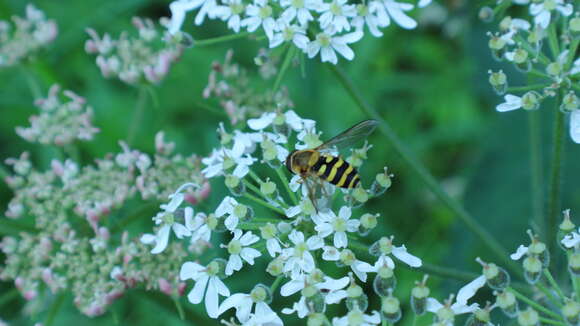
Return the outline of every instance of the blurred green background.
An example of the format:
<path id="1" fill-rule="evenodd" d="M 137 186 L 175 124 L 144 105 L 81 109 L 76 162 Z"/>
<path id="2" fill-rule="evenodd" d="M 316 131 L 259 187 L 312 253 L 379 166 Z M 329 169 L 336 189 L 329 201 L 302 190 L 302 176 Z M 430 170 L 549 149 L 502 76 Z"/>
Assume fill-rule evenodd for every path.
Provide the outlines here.
<path id="1" fill-rule="evenodd" d="M 351 63 L 341 59 L 339 65 L 351 76 L 366 98 L 392 126 L 405 143 L 454 197 L 511 252 L 528 239 L 525 230 L 529 228 L 532 215 L 527 114 L 519 111 L 502 114 L 495 112 L 495 105 L 501 101 L 488 84 L 488 69 L 505 69 L 511 84 L 522 85 L 521 76 L 510 67 L 491 60 L 485 33 L 494 28 L 477 20 L 478 1 L 451 0 L 440 2 L 419 14 L 419 28 L 408 32 L 394 25 L 384 30 L 385 36 L 377 40 L 367 33 L 364 40 L 354 45 L 356 57 Z M 46 0 L 33 3 L 59 24 L 58 38 L 29 65 L 0 70 L 0 159 L 17 156 L 24 151 L 30 151 L 38 167 L 47 168 L 56 151 L 25 142 L 14 133 L 15 126 L 28 126 L 28 116 L 37 113 L 25 74 L 29 74 L 41 85 L 43 97 L 51 84 L 57 83 L 87 98 L 95 112 L 94 124 L 102 130 L 93 142 L 80 144 L 80 149 L 85 163 L 119 149 L 118 141 L 126 137 L 137 98 L 137 90 L 118 81 L 103 78 L 94 62 L 95 57 L 84 52 L 85 28 L 92 27 L 100 34 L 107 32 L 116 37 L 122 30 L 132 30 L 130 18 L 137 15 L 155 19 L 168 15 L 168 1 L 111 0 L 62 1 Z M 473 259 L 478 256 L 487 261 L 497 260 L 481 243 L 444 205 L 439 202 L 385 141 L 378 131 L 368 139 L 374 146 L 361 172 L 363 180 L 369 180 L 386 164 L 396 176 L 392 187 L 385 195 L 368 203 L 365 210 L 381 213 L 380 229 L 371 236 L 395 235 L 395 244 L 403 243 L 426 262 L 477 273 L 482 269 Z M 228 48 L 235 49 L 234 59 L 255 74 L 253 59 L 264 42 L 237 40 L 226 44 L 188 49 L 163 82 L 156 89 L 160 106 L 148 105 L 134 148 L 153 153 L 153 137 L 158 130 L 166 131 L 166 140 L 175 141 L 179 152 L 206 155 L 218 144 L 215 128 L 225 116 L 208 111 L 196 103 L 206 103 L 218 107 L 217 103 L 203 99 L 201 93 L 206 84 L 212 60 L 222 61 Z M 305 78 L 297 68 L 289 70 L 284 80 L 299 115 L 316 120 L 326 138 L 366 118 L 345 92 L 333 74 L 317 60 L 307 60 Z M 188 319 L 181 322 L 171 300 L 164 295 L 135 290 L 113 304 L 110 313 L 91 319 L 83 316 L 73 306 L 69 295 L 55 319 L 57 326 L 80 321 L 87 325 L 110 324 L 118 320 L 123 324 L 217 325 L 216 321 L 208 321 L 202 308 L 183 301 Z M 566 138 L 562 206 L 574 210 L 580 206 L 579 168 L 580 147 Z M 19 325 L 32 324 L 45 318 L 44 314 L 29 317 L 22 314 L 23 301 L 20 297 L 2 295 L 14 287 L 12 283 L 0 282 L 0 319 Z M 423 277 L 421 272 L 397 267 L 398 288 L 395 294 L 404 301 L 404 324 L 412 324 L 412 314 L 406 301 L 414 281 Z M 544 187 L 547 183 L 553 113 L 549 106 L 540 111 Z M 199 40 L 229 33 L 221 22 L 210 22 L 201 27 L 193 27 L 191 14 L 183 28 Z M 441 300 L 458 290 L 463 282 L 431 277 L 432 293 Z M 21 0 L 0 0 L 0 20 L 23 14 L 26 2 Z M 215 185 L 213 194 L 203 206 L 209 209 L 219 203 L 224 190 Z M 4 210 L 12 194 L 3 182 L 0 186 L 0 210 Z M 134 234 L 150 230 L 150 218 L 144 216 L 144 223 L 135 226 Z M 477 295 L 481 300 L 490 299 L 488 291 Z M 238 275 L 240 285 L 250 272 Z M 51 306 L 48 299 L 45 311 Z"/>

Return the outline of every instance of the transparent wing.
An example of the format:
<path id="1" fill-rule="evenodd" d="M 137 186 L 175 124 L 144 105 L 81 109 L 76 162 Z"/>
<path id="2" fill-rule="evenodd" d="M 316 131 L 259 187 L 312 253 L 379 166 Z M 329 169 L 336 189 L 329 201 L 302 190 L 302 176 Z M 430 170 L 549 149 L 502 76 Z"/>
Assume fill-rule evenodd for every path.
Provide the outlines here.
<path id="1" fill-rule="evenodd" d="M 368 137 L 376 128 L 379 123 L 375 120 L 365 120 L 355 125 L 334 137 L 329 140 L 323 144 L 316 148 L 316 150 L 331 149 L 329 148 L 335 147 L 338 149 L 350 147 L 357 143 L 359 141 Z"/>

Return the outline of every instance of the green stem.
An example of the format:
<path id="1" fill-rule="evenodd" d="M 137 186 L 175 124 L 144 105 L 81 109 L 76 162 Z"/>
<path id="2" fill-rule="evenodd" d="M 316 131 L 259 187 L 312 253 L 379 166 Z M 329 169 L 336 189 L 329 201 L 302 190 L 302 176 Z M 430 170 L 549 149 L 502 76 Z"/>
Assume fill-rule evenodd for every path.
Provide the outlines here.
<path id="1" fill-rule="evenodd" d="M 555 23 L 551 23 L 548 29 L 548 41 L 550 49 L 552 53 L 553 59 L 555 61 L 557 61 L 559 54 L 560 54 L 558 42 L 558 38 L 556 28 L 557 28 Z"/>
<path id="2" fill-rule="evenodd" d="M 502 13 L 508 8 L 509 8 L 512 2 L 511 0 L 503 0 L 505 1 L 501 1 L 498 6 L 497 6 L 493 9 L 494 17 L 499 17 L 503 16 Z"/>
<path id="3" fill-rule="evenodd" d="M 535 287 L 544 294 L 553 305 L 560 307 L 562 307 L 562 304 L 558 298 L 556 298 L 548 288 L 541 284 L 537 283 L 536 285 L 535 283 Z"/>
<path id="4" fill-rule="evenodd" d="M 247 37 L 251 35 L 253 33 L 247 32 L 241 32 L 243 33 L 232 34 L 213 38 L 201 40 L 194 40 L 194 47 L 206 46 L 211 45 L 217 44 L 234 40 Z"/>
<path id="5" fill-rule="evenodd" d="M 185 320 L 185 314 L 183 308 L 179 299 L 180 298 L 173 298 L 173 300 L 175 304 L 176 308 L 178 312 L 178 314 L 181 320 Z"/>
<path id="6" fill-rule="evenodd" d="M 389 125 L 366 101 L 349 77 L 337 66 L 331 64 L 327 65 L 360 109 L 370 117 L 379 122 L 379 130 L 383 133 L 388 144 L 390 144 L 399 155 L 415 173 L 426 185 L 436 197 L 460 218 L 465 224 L 468 230 L 472 232 L 500 259 L 516 273 L 521 274 L 521 272 L 518 265 L 508 258 L 508 253 L 490 233 L 486 230 L 464 209 L 462 205 L 450 196 L 427 170 L 422 164 L 402 142 L 394 132 Z"/>
<path id="7" fill-rule="evenodd" d="M 566 323 L 554 320 L 547 318 L 541 317 L 539 318 L 542 323 L 547 324 L 563 326 L 567 326 L 567 324 Z"/>
<path id="8" fill-rule="evenodd" d="M 279 275 L 275 280 L 271 286 L 270 285 L 270 290 L 272 294 L 273 295 L 278 287 L 282 281 L 284 277 L 283 275 Z"/>
<path id="9" fill-rule="evenodd" d="M 545 78 L 551 80 L 552 77 L 545 73 L 539 70 L 533 68 L 527 73 L 533 76 L 538 77 Z"/>
<path id="10" fill-rule="evenodd" d="M 285 215 L 285 211 L 280 208 L 274 206 L 270 204 L 259 198 L 252 195 L 247 192 L 245 192 L 243 196 L 257 203 L 274 211 L 282 215 Z"/>
<path id="11" fill-rule="evenodd" d="M 563 318 L 558 314 L 537 303 L 531 299 L 527 296 L 522 294 L 516 290 L 511 287 L 507 287 L 506 290 L 512 293 L 520 300 L 524 302 L 535 309 L 549 316 L 558 320 L 562 320 L 563 322 Z"/>
<path id="12" fill-rule="evenodd" d="M 558 229 L 558 218 L 560 209 L 561 179 L 563 157 L 564 137 L 565 130 L 564 125 L 564 115 L 558 108 L 560 100 L 560 97 L 556 97 L 556 107 L 554 111 L 555 117 L 555 123 L 554 127 L 552 155 L 550 178 L 550 188 L 548 202 L 548 210 L 547 221 L 545 225 L 548 233 L 547 242 L 549 249 L 553 248 L 556 240 L 556 233 Z"/>
<path id="13" fill-rule="evenodd" d="M 537 232 L 543 234 L 545 237 L 545 228 L 543 218 L 543 203 L 542 182 L 543 178 L 542 173 L 541 148 L 541 136 L 539 116 L 540 112 L 536 110 L 528 113 L 529 138 L 530 154 L 531 186 L 531 202 L 533 215 L 533 219 L 537 225 Z"/>
<path id="14" fill-rule="evenodd" d="M 129 129 L 127 139 L 127 144 L 132 145 L 137 135 L 139 128 L 142 123 L 144 111 L 146 105 L 147 91 L 145 86 L 140 86 L 138 90 L 138 95 L 135 109 L 133 113 L 133 117 L 129 125 Z"/>
<path id="15" fill-rule="evenodd" d="M 248 181 L 244 179 L 242 180 L 244 184 L 244 185 L 251 189 L 255 194 L 261 196 L 266 202 L 271 198 L 269 198 L 260 191 L 260 189 Z M 282 207 L 287 208 L 285 204 L 286 203 L 281 203 L 277 201 L 275 201 L 276 203 Z M 259 182 L 261 181 L 256 181 Z"/>
<path id="16" fill-rule="evenodd" d="M 275 94 L 285 74 L 291 63 L 295 53 L 296 48 L 291 44 L 289 43 L 287 47 L 286 55 L 277 76 L 272 89 L 272 93 Z"/>
<path id="17" fill-rule="evenodd" d="M 551 85 L 551 83 L 541 83 L 537 84 L 534 84 L 526 86 L 514 87 L 508 87 L 506 91 L 509 93 L 520 92 L 524 92 L 534 90 L 540 90 L 545 88 Z"/>
<path id="18" fill-rule="evenodd" d="M 553 277 L 549 270 L 546 267 L 543 272 L 544 276 L 545 276 L 549 283 L 556 292 L 562 302 L 565 300 L 565 296 L 562 290 L 558 284 Z"/>
<path id="19" fill-rule="evenodd" d="M 284 186 L 292 201 L 294 205 L 298 205 L 299 203 L 298 199 L 295 193 L 291 190 L 289 186 L 289 182 L 285 174 L 282 170 L 285 167 L 281 167 L 275 170 L 280 180 Z"/>
<path id="20" fill-rule="evenodd" d="M 49 326 L 53 323 L 55 318 L 63 303 L 64 303 L 65 295 L 64 293 L 59 293 L 52 304 L 44 323 L 44 325 Z"/>

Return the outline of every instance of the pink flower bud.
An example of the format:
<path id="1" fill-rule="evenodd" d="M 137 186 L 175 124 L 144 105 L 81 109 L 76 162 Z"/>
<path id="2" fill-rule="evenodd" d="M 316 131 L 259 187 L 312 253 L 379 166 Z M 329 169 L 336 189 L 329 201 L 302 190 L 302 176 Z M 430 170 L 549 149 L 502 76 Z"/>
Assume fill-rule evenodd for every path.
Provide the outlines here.
<path id="1" fill-rule="evenodd" d="M 171 296 L 173 293 L 173 289 L 171 284 L 164 278 L 160 278 L 158 281 L 159 288 L 161 292 L 165 293 L 166 295 Z"/>

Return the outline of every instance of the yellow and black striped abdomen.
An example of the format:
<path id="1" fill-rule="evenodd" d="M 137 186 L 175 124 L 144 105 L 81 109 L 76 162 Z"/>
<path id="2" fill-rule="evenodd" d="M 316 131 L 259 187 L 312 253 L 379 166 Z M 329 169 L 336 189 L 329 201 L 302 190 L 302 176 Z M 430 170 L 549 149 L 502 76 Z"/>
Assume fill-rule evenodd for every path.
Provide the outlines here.
<path id="1" fill-rule="evenodd" d="M 354 188 L 359 184 L 360 180 L 357 170 L 351 165 L 342 159 L 341 158 L 329 155 L 320 155 L 320 156 L 316 163 L 312 166 L 311 170 L 318 176 L 323 179 L 339 187 L 346 188 Z"/>

